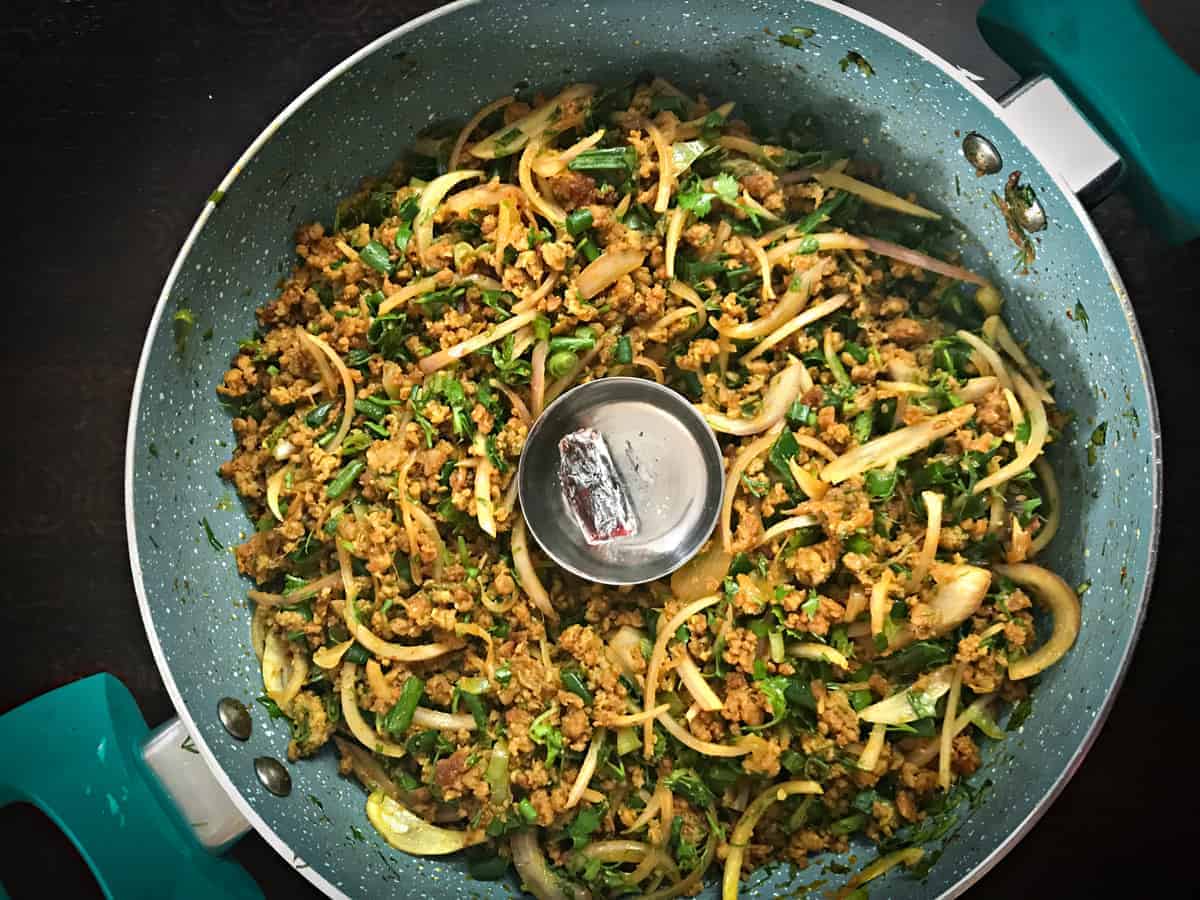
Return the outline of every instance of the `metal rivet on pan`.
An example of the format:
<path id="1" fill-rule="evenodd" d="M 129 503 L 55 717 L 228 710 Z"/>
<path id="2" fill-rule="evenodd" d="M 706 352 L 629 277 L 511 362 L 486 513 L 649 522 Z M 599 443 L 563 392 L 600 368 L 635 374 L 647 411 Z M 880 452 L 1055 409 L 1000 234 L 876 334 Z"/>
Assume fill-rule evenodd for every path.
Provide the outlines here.
<path id="1" fill-rule="evenodd" d="M 290 794 L 292 787 L 291 777 L 284 765 L 274 758 L 265 756 L 255 758 L 254 763 L 255 772 L 262 785 L 271 793 L 280 797 L 285 797 Z"/>
<path id="2" fill-rule="evenodd" d="M 235 698 L 225 697 L 218 702 L 218 712 L 221 723 L 227 732 L 236 739 L 244 741 L 251 736 L 252 722 L 250 714 L 246 706 Z"/>
<path id="3" fill-rule="evenodd" d="M 1003 165 L 1001 155 L 995 146 L 990 140 L 976 132 L 971 131 L 962 140 L 962 151 L 965 158 L 976 169 L 977 175 L 994 174 L 1000 171 Z"/>

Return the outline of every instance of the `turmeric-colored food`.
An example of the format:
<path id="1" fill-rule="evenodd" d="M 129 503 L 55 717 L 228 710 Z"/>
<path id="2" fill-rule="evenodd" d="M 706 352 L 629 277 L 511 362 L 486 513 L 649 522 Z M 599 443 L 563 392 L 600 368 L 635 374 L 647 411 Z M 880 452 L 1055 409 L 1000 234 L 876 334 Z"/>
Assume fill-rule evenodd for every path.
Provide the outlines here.
<path id="1" fill-rule="evenodd" d="M 497 100 L 463 130 L 423 136 L 394 169 L 337 206 L 332 225 L 306 224 L 296 232 L 297 263 L 238 351 L 217 393 L 234 411 L 235 453 L 222 468 L 258 526 L 235 553 L 239 570 L 255 582 L 253 632 L 269 705 L 292 721 L 291 759 L 334 750 L 371 796 L 367 811 L 392 845 L 411 853 L 466 852 L 516 870 L 535 897 L 692 895 L 724 865 L 724 896 L 735 896 L 743 873 L 774 860 L 799 864 L 860 838 L 880 844 L 880 858 L 854 885 L 922 856 L 912 837 L 936 800 L 981 765 L 980 744 L 1004 736 L 995 720 L 1027 696 L 1027 678 L 1063 656 L 1080 626 L 1077 595 L 1035 561 L 1059 522 L 1059 493 L 1042 453 L 1062 423 L 1047 376 L 1028 360 L 1000 319 L 1001 296 L 985 279 L 936 253 L 947 226 L 937 212 L 884 190 L 875 167 L 808 145 L 790 129 L 757 136 L 733 112 L 657 79 L 611 89 L 575 84 L 553 95 Z M 550 564 L 526 537 L 514 475 L 530 425 L 553 399 L 581 382 L 616 374 L 655 378 L 690 398 L 720 437 L 728 473 L 721 524 L 698 557 L 668 579 L 621 589 L 585 582 Z M 1036 602 L 1055 616 L 1054 639 L 1039 649 L 1032 616 Z"/>

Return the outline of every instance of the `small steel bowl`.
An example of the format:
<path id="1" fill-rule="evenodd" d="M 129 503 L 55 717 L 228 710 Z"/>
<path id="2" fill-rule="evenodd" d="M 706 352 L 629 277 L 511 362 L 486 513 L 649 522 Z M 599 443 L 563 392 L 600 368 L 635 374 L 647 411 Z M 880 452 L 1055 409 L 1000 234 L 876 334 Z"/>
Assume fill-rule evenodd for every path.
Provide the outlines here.
<path id="1" fill-rule="evenodd" d="M 591 581 L 614 585 L 643 583 L 668 575 L 693 556 L 711 534 L 718 520 L 723 491 L 723 457 L 715 435 L 696 408 L 677 392 L 643 378 L 607 377 L 584 384 L 565 393 L 547 408 L 529 432 L 519 464 L 518 487 L 522 510 L 529 531 L 547 554 L 562 568 Z M 579 428 L 591 428 L 602 434 L 638 521 L 637 533 L 591 546 L 565 500 L 559 477 L 559 440 Z"/>

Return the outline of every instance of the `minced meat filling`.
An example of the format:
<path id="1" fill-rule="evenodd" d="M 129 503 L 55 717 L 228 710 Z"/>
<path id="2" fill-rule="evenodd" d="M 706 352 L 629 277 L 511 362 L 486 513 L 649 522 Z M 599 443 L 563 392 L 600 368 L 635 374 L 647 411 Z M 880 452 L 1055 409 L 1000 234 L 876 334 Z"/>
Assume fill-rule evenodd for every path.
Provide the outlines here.
<path id="1" fill-rule="evenodd" d="M 254 638 L 270 706 L 291 720 L 290 760 L 316 754 L 335 736 L 344 771 L 495 855 L 533 828 L 552 883 L 594 896 L 696 894 L 710 866 L 805 862 L 859 838 L 900 846 L 942 793 L 986 764 L 996 714 L 1028 693 L 1008 667 L 1039 652 L 1031 599 L 1020 578 L 1056 524 L 1049 468 L 1029 465 L 1062 416 L 1043 407 L 1045 376 L 995 343 L 999 294 L 973 273 L 916 252 L 897 255 L 866 237 L 912 233 L 911 201 L 857 189 L 876 167 L 760 140 L 724 106 L 688 97 L 658 80 L 506 105 L 463 139 L 455 176 L 443 177 L 456 134 L 425 135 L 415 153 L 338 205 L 331 225 L 304 224 L 295 232 L 297 262 L 237 349 L 216 393 L 232 412 L 236 449 L 220 471 L 244 501 L 255 530 L 234 552 L 238 570 L 254 582 Z M 726 455 L 728 518 L 696 561 L 662 582 L 615 588 L 589 583 L 555 567 L 526 539 L 514 482 L 524 441 L 539 410 L 572 385 L 611 375 L 650 377 L 688 396 L 714 424 Z M 729 841 L 750 800 L 781 782 L 803 782 L 803 790 L 768 806 L 746 848 Z M 522 855 L 522 878 L 540 896 L 549 892 Z M 948 760 L 938 759 L 944 722 L 953 726 Z M 674 632 L 659 632 L 691 604 L 693 610 Z M 986 358 L 962 333 L 994 345 Z"/>

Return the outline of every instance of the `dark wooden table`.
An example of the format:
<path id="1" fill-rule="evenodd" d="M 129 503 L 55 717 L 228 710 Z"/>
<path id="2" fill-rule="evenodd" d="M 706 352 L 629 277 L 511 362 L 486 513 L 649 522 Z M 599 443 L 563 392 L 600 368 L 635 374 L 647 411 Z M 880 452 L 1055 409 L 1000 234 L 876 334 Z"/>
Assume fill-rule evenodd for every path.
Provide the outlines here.
<path id="1" fill-rule="evenodd" d="M 267 120 L 325 70 L 367 41 L 437 3 L 406 0 L 203 0 L 160 4 L 86 0 L 34 3 L 7 0 L 0 11 L 0 58 L 6 110 L 2 151 L 9 238 L 5 240 L 0 395 L 7 398 L 3 440 L 4 511 L 0 518 L 0 630 L 6 652 L 0 711 L 94 671 L 109 670 L 131 688 L 151 724 L 173 715 L 144 636 L 128 570 L 121 486 L 123 445 L 130 391 L 143 334 L 167 270 L 205 197 Z M 1192 882 L 1188 860 L 1199 836 L 1194 811 L 1195 660 L 1200 652 L 1193 521 L 1200 499 L 1197 477 L 1196 383 L 1200 346 L 1197 280 L 1200 246 L 1165 247 L 1117 195 L 1095 209 L 1095 219 L 1125 279 L 1149 346 L 1162 409 L 1169 480 L 1158 578 L 1148 622 L 1120 698 L 1088 761 L 1038 826 L 972 893 L 978 897 L 1009 897 L 1031 890 L 1063 896 L 1143 894 L 1145 866 L 1178 872 L 1180 886 Z M 28 808 L 0 811 L 0 875 L 14 897 L 96 895 L 88 870 L 52 824 Z M 1013 74 L 987 51 L 972 26 L 976 2 L 964 0 L 870 0 L 855 3 L 982 76 L 993 94 L 1008 86 Z M 233 850 L 270 896 L 311 895 L 314 891 L 252 833 Z M 1200 57 L 1200 6 L 1159 0 L 1148 6 L 1170 40 L 1195 63 Z"/>

